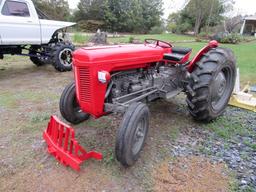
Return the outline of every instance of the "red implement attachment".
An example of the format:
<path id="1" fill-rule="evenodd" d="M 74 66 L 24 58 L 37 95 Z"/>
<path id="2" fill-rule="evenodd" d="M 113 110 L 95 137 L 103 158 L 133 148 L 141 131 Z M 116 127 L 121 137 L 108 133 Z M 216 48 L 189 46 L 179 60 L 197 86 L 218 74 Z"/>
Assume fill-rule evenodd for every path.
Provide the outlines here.
<path id="1" fill-rule="evenodd" d="M 75 139 L 75 133 L 73 129 L 69 126 L 61 122 L 56 116 L 52 116 L 49 123 L 48 122 L 48 127 L 46 131 L 44 131 L 43 137 L 45 140 L 48 146 L 48 152 L 54 156 L 59 162 L 66 166 L 69 166 L 75 170 L 79 171 L 80 169 L 80 164 L 84 161 L 88 159 L 92 158 L 100 160 L 102 159 L 102 154 L 93 151 L 89 152 L 85 152 L 87 151 L 81 147 Z"/>

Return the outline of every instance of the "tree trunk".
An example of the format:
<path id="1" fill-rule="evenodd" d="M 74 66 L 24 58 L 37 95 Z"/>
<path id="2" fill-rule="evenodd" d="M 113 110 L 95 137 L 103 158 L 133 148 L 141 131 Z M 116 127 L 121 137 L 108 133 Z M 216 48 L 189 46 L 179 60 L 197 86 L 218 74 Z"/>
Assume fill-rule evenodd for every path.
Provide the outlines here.
<path id="1" fill-rule="evenodd" d="M 197 17 L 196 15 L 196 20 L 194 30 L 194 34 L 197 35 L 199 34 L 200 30 L 200 28 L 202 20 L 202 14 L 201 10 L 198 10 Z"/>

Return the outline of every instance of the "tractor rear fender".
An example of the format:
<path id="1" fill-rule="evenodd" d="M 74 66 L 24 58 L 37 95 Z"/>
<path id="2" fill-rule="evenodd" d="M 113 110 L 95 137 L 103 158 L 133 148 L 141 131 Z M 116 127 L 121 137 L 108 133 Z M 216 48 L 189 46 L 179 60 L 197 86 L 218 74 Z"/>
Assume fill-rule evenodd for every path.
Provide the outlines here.
<path id="1" fill-rule="evenodd" d="M 210 50 L 219 46 L 219 43 L 217 41 L 213 40 L 214 41 L 211 41 L 207 44 L 209 45 L 207 45 L 200 50 L 192 60 L 188 66 L 188 68 L 187 66 L 188 70 L 190 73 L 193 72 L 195 64 L 200 60 L 203 55 L 210 51 Z"/>

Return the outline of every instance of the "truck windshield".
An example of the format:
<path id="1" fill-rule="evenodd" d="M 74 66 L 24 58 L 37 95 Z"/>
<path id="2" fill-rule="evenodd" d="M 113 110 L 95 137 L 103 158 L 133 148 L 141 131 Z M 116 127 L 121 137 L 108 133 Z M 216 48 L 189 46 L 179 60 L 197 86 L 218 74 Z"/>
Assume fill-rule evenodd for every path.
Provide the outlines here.
<path id="1" fill-rule="evenodd" d="M 36 8 L 36 9 L 39 19 L 43 19 L 50 20 L 49 16 L 48 16 L 44 13 L 38 8 Z M 0 1 L 1 3 L 1 0 Z"/>

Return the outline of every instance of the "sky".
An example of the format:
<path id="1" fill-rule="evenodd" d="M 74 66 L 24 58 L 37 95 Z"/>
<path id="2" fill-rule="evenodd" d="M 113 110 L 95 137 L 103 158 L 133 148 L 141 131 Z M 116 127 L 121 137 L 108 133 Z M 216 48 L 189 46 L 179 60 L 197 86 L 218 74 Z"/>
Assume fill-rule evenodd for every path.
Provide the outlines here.
<path id="1" fill-rule="evenodd" d="M 256 13 L 256 0 L 235 0 L 234 9 L 231 13 L 226 14 L 230 16 L 239 14 L 246 15 L 251 15 Z M 163 18 L 167 18 L 169 14 L 179 10 L 183 8 L 185 0 L 163 0 L 165 10 Z M 69 4 L 72 9 L 76 9 L 78 2 L 81 0 L 68 0 Z"/>

